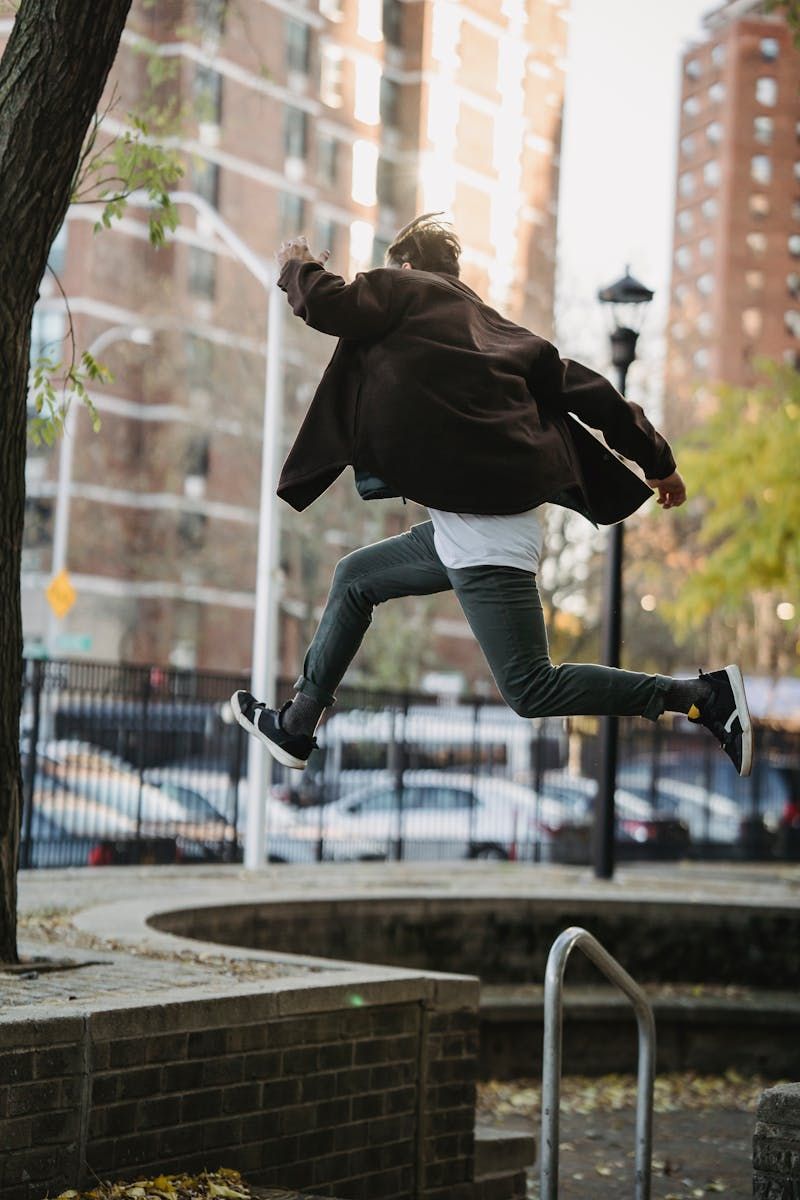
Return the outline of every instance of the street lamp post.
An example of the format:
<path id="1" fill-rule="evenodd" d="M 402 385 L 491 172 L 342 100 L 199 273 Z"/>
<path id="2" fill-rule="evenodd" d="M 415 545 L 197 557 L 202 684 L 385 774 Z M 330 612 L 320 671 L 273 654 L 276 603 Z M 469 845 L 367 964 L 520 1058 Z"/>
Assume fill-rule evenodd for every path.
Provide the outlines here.
<path id="1" fill-rule="evenodd" d="M 54 515 L 51 578 L 58 576 L 67 566 L 72 478 L 75 440 L 79 403 L 73 398 L 70 403 L 61 436 L 55 510 Z M 107 329 L 97 336 L 87 350 L 95 359 L 114 343 L 125 340 L 140 345 L 149 345 L 152 340 L 152 331 L 145 327 L 122 325 Z M 56 649 L 58 630 L 58 619 L 51 608 L 48 619 L 46 642 L 48 657 L 53 657 Z"/>
<path id="2" fill-rule="evenodd" d="M 611 316 L 610 340 L 612 361 L 617 373 L 617 385 L 621 394 L 625 394 L 628 369 L 636 357 L 636 347 L 646 305 L 652 298 L 654 293 L 632 277 L 627 267 L 625 274 L 621 279 L 598 293 L 599 302 L 610 306 Z M 600 724 L 600 756 L 597 803 L 595 812 L 593 856 L 595 877 L 603 879 L 613 878 L 614 868 L 615 795 L 618 742 L 618 717 L 602 717 Z M 619 522 L 610 527 L 605 572 L 602 659 L 607 666 L 619 667 L 622 635 L 622 577 L 624 542 L 623 523 Z"/>

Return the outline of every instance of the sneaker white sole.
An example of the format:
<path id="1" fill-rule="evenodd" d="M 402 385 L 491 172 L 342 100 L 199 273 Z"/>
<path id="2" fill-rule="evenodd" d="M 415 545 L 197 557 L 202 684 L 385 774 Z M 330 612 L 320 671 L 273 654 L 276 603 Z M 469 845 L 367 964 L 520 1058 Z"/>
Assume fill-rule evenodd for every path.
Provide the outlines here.
<path id="1" fill-rule="evenodd" d="M 232 710 L 239 725 L 265 745 L 274 759 L 283 765 L 293 769 L 303 770 L 307 764 L 306 760 L 299 759 L 291 755 L 261 732 L 241 711 L 236 693 L 235 692 L 230 701 Z"/>
<path id="2" fill-rule="evenodd" d="M 753 749 L 752 724 L 746 697 L 744 683 L 740 668 L 732 663 L 725 668 L 733 693 L 736 704 L 736 712 L 742 728 L 742 761 L 739 773 L 742 777 L 749 775 L 752 769 Z"/>

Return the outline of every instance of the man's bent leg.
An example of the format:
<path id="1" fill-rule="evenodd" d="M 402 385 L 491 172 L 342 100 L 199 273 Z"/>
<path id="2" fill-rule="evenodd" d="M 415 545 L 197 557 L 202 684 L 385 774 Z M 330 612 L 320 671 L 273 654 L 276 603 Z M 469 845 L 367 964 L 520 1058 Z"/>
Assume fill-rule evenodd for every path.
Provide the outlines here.
<path id="1" fill-rule="evenodd" d="M 665 710 L 665 694 L 673 680 L 666 676 L 648 675 L 592 664 L 565 664 L 555 667 L 550 660 L 544 616 L 534 574 L 516 568 L 499 566 L 481 566 L 448 570 L 455 593 L 486 658 L 501 694 L 513 710 L 522 716 L 609 715 L 639 715 L 655 721 Z"/>
<path id="2" fill-rule="evenodd" d="M 321 709 L 334 703 L 336 689 L 359 647 L 372 618 L 373 607 L 387 600 L 410 595 L 426 595 L 448 590 L 453 586 L 435 550 L 431 522 L 425 522 L 404 533 L 357 550 L 346 556 L 337 564 L 322 617 L 305 657 L 302 674 L 294 685 L 297 692 L 315 701 Z"/>

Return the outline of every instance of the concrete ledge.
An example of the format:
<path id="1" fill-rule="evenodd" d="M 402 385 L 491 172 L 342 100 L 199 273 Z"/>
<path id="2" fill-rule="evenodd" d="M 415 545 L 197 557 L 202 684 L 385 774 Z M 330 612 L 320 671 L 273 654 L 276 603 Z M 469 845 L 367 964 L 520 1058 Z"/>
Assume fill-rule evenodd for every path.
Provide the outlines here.
<path id="1" fill-rule="evenodd" d="M 757 1118 L 753 1142 L 753 1200 L 792 1200 L 800 1194 L 800 1084 L 786 1084 L 769 1089 L 762 1093 L 757 1112 Z"/>
<path id="2" fill-rule="evenodd" d="M 475 1128 L 475 1180 L 515 1174 L 533 1165 L 536 1159 L 536 1140 L 533 1134 L 497 1128 L 479 1121 Z"/>
<path id="3" fill-rule="evenodd" d="M 771 1075 L 800 1073 L 800 994 L 743 989 L 740 996 L 695 995 L 683 997 L 661 993 L 655 988 L 649 989 L 657 1026 L 657 1070 L 662 1071 L 694 1070 L 711 1073 L 734 1067 L 743 1071 Z M 613 989 L 568 984 L 564 993 L 564 1031 L 563 1052 L 565 1073 L 595 1074 L 636 1070 L 638 1048 L 634 1015 L 626 999 Z M 542 1064 L 543 988 L 535 986 L 524 987 L 483 987 L 480 1008 L 481 1044 L 479 1066 L 481 1078 L 509 1079 L 539 1074 Z"/>

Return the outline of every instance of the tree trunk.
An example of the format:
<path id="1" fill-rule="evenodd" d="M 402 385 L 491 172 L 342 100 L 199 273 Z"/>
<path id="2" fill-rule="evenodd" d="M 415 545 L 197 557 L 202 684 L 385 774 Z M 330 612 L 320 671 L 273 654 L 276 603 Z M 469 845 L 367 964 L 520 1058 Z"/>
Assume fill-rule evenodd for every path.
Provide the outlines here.
<path id="1" fill-rule="evenodd" d="M 22 0 L 0 67 L 0 387 L 0 961 L 16 961 L 16 882 L 21 801 L 19 722 L 21 699 L 22 638 L 20 579 L 25 491 L 26 405 L 31 316 L 50 247 L 65 215 L 84 137 L 99 103 L 132 0 Z"/>

